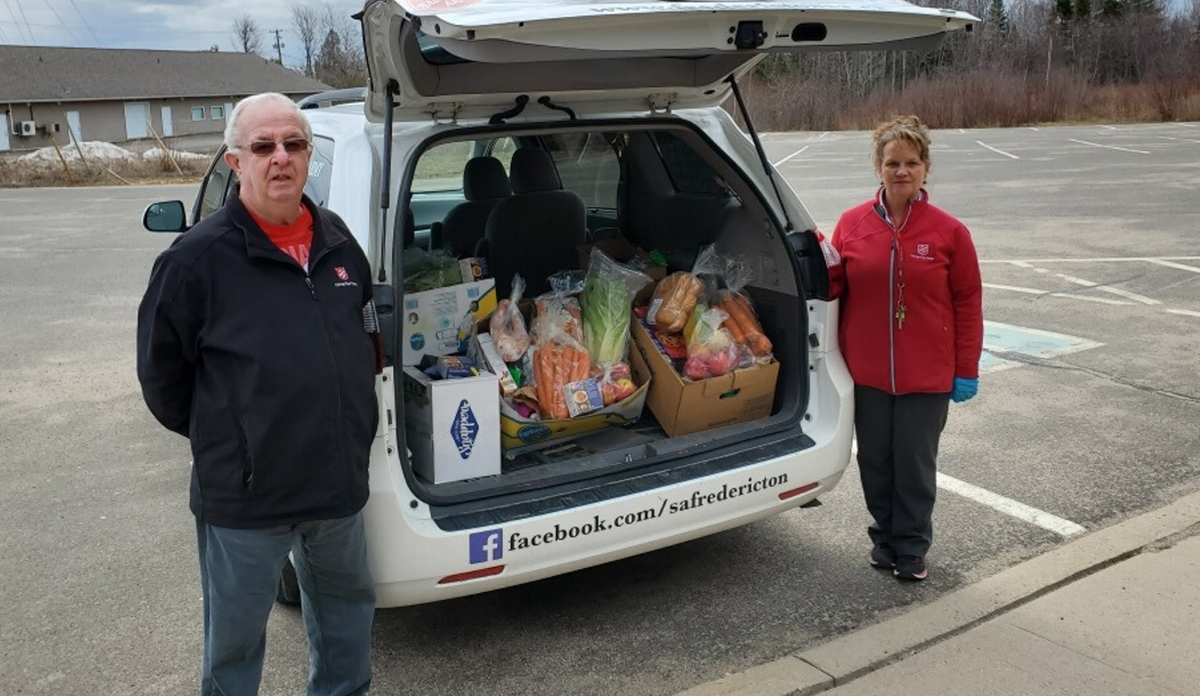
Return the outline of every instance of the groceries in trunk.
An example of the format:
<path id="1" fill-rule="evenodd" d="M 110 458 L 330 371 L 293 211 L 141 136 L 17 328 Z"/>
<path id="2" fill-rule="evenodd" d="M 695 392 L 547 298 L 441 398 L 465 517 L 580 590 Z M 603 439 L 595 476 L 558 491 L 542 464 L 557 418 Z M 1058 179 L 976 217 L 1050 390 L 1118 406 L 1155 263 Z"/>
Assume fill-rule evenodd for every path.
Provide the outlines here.
<path id="1" fill-rule="evenodd" d="M 663 266 L 652 263 L 655 255 L 624 245 L 596 243 L 579 249 L 587 261 L 583 270 L 566 269 L 546 279 L 550 291 L 531 299 L 523 296 L 527 283 L 519 274 L 512 278 L 510 296 L 497 299 L 470 308 L 445 299 L 443 329 L 467 347 L 463 355 L 441 355 L 422 376 L 427 380 L 451 382 L 489 376 L 496 409 L 489 413 L 497 443 L 509 458 L 616 426 L 659 427 L 669 438 L 770 415 L 779 366 L 745 287 L 754 279 L 747 261 L 709 246 L 701 250 L 692 269 L 667 274 Z M 424 282 L 447 264 L 430 253 L 423 261 Z M 442 289 L 456 297 L 475 282 Z M 617 261 L 603 249 L 620 251 L 626 262 Z M 476 421 L 485 414 L 472 406 Z M 422 436 L 426 429 L 410 430 L 413 436 Z"/>

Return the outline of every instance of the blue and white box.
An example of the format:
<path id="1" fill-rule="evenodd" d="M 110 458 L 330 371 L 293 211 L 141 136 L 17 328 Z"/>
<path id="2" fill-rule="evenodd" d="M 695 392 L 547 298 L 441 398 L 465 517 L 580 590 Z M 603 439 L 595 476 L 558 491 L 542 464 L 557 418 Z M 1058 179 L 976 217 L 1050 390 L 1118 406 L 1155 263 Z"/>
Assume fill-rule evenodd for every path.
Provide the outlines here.
<path id="1" fill-rule="evenodd" d="M 414 471 L 423 478 L 435 484 L 501 474 L 500 430 L 498 376 L 482 370 L 478 376 L 447 380 L 432 379 L 415 367 L 404 367 L 404 425 Z"/>

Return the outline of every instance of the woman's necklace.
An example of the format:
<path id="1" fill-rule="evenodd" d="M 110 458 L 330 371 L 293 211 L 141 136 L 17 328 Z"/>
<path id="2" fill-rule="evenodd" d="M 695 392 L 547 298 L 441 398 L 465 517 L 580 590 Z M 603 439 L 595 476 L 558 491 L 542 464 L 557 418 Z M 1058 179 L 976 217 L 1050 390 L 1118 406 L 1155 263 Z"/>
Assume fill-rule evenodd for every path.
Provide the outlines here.
<path id="1" fill-rule="evenodd" d="M 906 316 L 906 306 L 904 296 L 904 267 L 900 236 L 908 221 L 912 210 L 911 201 L 906 201 L 904 220 L 897 226 L 888 209 L 888 222 L 893 234 L 893 253 L 895 254 L 897 274 L 897 291 L 894 315 L 898 329 L 902 329 Z"/>

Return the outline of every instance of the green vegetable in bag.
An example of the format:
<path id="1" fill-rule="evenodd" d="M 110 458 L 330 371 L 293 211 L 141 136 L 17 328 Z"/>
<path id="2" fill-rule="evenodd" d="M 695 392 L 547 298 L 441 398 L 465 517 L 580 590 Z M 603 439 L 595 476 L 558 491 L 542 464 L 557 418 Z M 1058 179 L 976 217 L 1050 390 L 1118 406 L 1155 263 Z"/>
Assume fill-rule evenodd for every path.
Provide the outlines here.
<path id="1" fill-rule="evenodd" d="M 618 263 L 598 249 L 593 249 L 583 290 L 579 297 L 583 315 L 585 346 L 590 353 L 593 365 L 602 366 L 624 361 L 627 357 L 631 306 L 635 294 L 653 280 L 646 274 Z"/>

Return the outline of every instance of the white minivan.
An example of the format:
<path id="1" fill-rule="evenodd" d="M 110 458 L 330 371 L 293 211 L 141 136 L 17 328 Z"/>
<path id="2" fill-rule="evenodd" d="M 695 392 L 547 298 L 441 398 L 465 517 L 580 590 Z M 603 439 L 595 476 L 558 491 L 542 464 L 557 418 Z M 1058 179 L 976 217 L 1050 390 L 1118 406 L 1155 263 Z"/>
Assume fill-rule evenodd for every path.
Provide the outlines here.
<path id="1" fill-rule="evenodd" d="M 634 0 L 620 3 L 591 0 L 371 0 L 361 14 L 370 82 L 362 101 L 306 110 L 315 136 L 307 194 L 344 218 L 371 260 L 388 361 L 378 383 L 381 419 L 371 455 L 367 531 L 380 608 L 428 602 L 524 583 L 702 537 L 815 501 L 837 484 L 849 462 L 852 432 L 852 384 L 837 347 L 837 305 L 826 301 L 828 280 L 812 217 L 770 164 L 752 127 L 742 131 L 723 103 L 751 124 L 736 83 L 769 52 L 935 47 L 949 31 L 970 29 L 976 18 L 961 12 L 920 7 L 898 0 Z M 701 247 L 710 244 L 748 260 L 755 279 L 746 289 L 773 344 L 780 371 L 766 417 L 671 438 L 648 409 L 637 422 L 565 441 L 508 451 L 499 475 L 435 484 L 415 472 L 409 460 L 401 382 L 405 259 L 435 249 L 491 259 L 503 298 L 514 267 L 554 265 L 538 235 L 554 235 L 555 196 L 530 197 L 531 190 L 569 193 L 583 203 L 584 241 L 617 238 L 659 254 L 670 270 L 690 269 Z M 192 210 L 192 224 L 222 205 L 235 183 L 218 153 Z M 150 205 L 143 224 L 155 231 L 186 231 L 182 203 L 168 202 Z M 491 214 L 500 205 L 519 212 L 537 232 L 513 237 Z M 535 173 L 512 171 L 513 153 L 535 148 L 544 167 Z M 280 600 L 296 600 L 295 588 L 281 580 Z"/>

